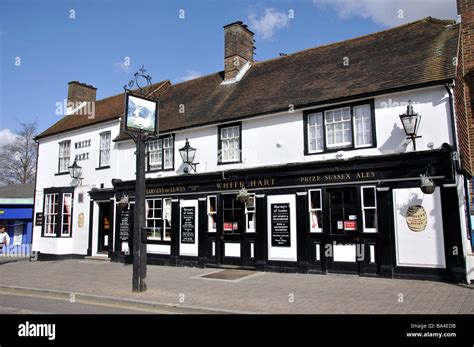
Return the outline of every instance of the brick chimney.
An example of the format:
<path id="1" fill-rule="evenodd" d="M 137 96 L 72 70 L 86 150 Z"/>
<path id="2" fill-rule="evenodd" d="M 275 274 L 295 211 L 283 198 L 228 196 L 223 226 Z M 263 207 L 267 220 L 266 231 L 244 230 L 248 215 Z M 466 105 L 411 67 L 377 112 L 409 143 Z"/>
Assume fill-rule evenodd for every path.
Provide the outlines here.
<path id="1" fill-rule="evenodd" d="M 456 115 L 458 124 L 458 133 L 462 166 L 469 175 L 473 175 L 474 163 L 474 0 L 457 0 L 457 8 L 458 14 L 461 20 L 460 25 L 460 33 L 457 62 L 456 71 L 456 75 L 454 91 Z"/>
<path id="2" fill-rule="evenodd" d="M 67 101 L 72 103 L 91 102 L 96 102 L 96 92 L 97 88 L 87 84 L 81 83 L 77 81 L 72 81 L 68 83 L 68 96 Z"/>
<path id="3" fill-rule="evenodd" d="M 246 25 L 239 21 L 224 26 L 225 40 L 225 81 L 235 78 L 244 65 L 248 62 L 253 62 L 254 48 L 254 41 L 253 39 L 254 33 L 249 30 Z"/>

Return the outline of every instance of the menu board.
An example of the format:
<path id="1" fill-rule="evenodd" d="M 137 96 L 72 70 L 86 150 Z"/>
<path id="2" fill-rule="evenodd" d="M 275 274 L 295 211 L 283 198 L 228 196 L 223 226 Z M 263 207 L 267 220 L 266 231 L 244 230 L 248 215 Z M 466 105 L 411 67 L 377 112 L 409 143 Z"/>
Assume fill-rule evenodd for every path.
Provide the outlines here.
<path id="1" fill-rule="evenodd" d="M 181 243 L 186 244 L 195 244 L 195 207 L 181 207 Z"/>
<path id="2" fill-rule="evenodd" d="M 290 220 L 290 208 L 289 203 L 279 203 L 275 204 L 271 204 L 271 239 L 272 247 L 291 247 Z"/>
<path id="3" fill-rule="evenodd" d="M 125 241 L 129 239 L 130 229 L 130 210 L 128 209 L 124 209 L 120 210 L 120 224 L 119 228 L 120 232 L 120 240 Z"/>

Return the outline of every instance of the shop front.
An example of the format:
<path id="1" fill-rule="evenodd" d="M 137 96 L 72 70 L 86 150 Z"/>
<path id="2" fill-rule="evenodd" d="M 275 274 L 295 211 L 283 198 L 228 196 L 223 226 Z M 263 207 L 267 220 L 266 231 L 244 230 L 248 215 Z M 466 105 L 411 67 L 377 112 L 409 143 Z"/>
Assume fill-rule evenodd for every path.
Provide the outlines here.
<path id="1" fill-rule="evenodd" d="M 370 276 L 424 278 L 459 281 L 464 273 L 461 233 L 452 230 L 461 230 L 462 214 L 452 206 L 459 206 L 458 185 L 450 148 L 446 146 L 441 149 L 422 153 L 393 154 L 380 156 L 228 171 L 152 179 L 146 181 L 146 215 L 148 263 L 177 266 L 235 267 L 269 271 L 313 273 L 341 273 Z M 130 261 L 134 181 L 115 183 L 115 200 L 129 202 L 116 205 L 116 225 L 112 258 L 116 261 Z M 420 189 L 420 175 L 428 173 L 436 187 L 432 194 L 424 194 Z M 454 247 L 460 251 L 455 254 L 451 251 Z"/>

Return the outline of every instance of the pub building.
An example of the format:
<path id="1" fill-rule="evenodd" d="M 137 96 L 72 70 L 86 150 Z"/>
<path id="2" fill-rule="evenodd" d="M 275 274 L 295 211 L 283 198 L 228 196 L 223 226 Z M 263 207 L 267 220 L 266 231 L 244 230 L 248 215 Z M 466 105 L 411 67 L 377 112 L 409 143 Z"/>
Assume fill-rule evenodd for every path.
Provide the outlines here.
<path id="1" fill-rule="evenodd" d="M 458 47 L 465 23 L 472 26 L 472 16 L 461 16 L 461 23 L 429 17 L 384 31 L 259 62 L 253 61 L 253 33 L 240 21 L 225 26 L 225 70 L 177 84 L 164 81 L 152 85 L 159 102 L 159 137 L 148 141 L 146 157 L 146 242 L 148 263 L 167 266 L 234 267 L 264 271 L 315 273 L 341 273 L 390 278 L 416 278 L 460 282 L 470 281 L 472 274 L 468 184 L 471 174 L 465 102 L 458 89 L 466 86 L 459 66 L 451 63 L 468 46 Z M 135 177 L 135 144 L 124 132 L 124 94 L 95 101 L 95 87 L 74 81 L 69 83 L 68 100 L 82 104 L 95 103 L 94 116 L 70 109 L 64 118 L 38 136 L 39 152 L 35 200 L 35 219 L 33 250 L 39 252 L 39 259 L 102 257 L 121 262 L 131 262 Z M 472 12 L 471 3 L 460 1 L 461 9 Z"/>

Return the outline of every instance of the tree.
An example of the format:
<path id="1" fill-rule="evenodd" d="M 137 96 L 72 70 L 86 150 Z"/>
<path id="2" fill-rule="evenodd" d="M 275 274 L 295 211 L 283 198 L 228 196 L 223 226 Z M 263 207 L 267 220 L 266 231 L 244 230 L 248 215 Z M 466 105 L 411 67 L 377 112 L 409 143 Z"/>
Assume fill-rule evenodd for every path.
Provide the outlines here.
<path id="1" fill-rule="evenodd" d="M 26 123 L 20 122 L 20 130 L 12 143 L 0 148 L 0 185 L 30 183 L 34 182 L 36 173 L 37 145 L 34 140 L 37 132 L 37 120 Z"/>

